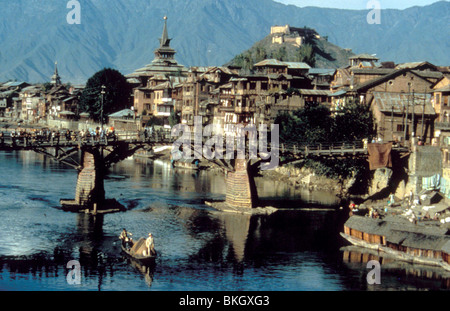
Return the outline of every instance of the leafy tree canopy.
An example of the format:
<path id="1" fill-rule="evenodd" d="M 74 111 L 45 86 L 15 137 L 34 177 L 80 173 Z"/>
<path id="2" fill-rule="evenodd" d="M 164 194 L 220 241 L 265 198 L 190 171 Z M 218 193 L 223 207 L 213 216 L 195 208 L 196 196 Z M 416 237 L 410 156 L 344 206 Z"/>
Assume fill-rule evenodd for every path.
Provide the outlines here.
<path id="1" fill-rule="evenodd" d="M 331 143 L 341 141 L 354 141 L 372 137 L 374 133 L 373 115 L 368 105 L 360 104 L 358 100 L 351 100 L 346 105 L 332 117 L 329 108 L 317 103 L 307 103 L 304 108 L 298 110 L 291 113 L 283 113 L 278 115 L 275 120 L 275 123 L 280 125 L 280 141 L 288 143 L 307 143 L 311 144 L 318 143 Z"/>
<path id="2" fill-rule="evenodd" d="M 275 124 L 279 124 L 280 128 L 280 141 L 282 142 L 311 144 L 324 142 L 329 140 L 332 121 L 330 110 L 326 107 L 317 103 L 307 103 L 304 108 L 298 110 L 291 113 L 283 113 L 277 116 L 275 120 Z"/>
<path id="3" fill-rule="evenodd" d="M 178 113 L 174 110 L 173 110 L 170 115 L 168 119 L 169 123 L 170 126 L 172 127 L 181 122 L 181 118 Z"/>
<path id="4" fill-rule="evenodd" d="M 291 113 L 283 113 L 277 116 L 274 123 L 279 124 L 280 130 L 280 143 L 308 144 L 327 143 L 360 141 L 365 138 L 370 138 L 374 136 L 374 128 L 373 115 L 368 105 L 360 104 L 358 100 L 354 100 L 346 103 L 346 105 L 332 116 L 328 108 L 322 105 L 314 103 L 307 104 L 304 108 L 298 110 Z M 307 159 L 300 165 L 313 169 L 317 174 L 339 179 L 346 178 L 363 174 L 367 174 L 368 168 L 366 161 L 352 158 L 335 160 L 336 159 Z"/>
<path id="5" fill-rule="evenodd" d="M 124 76 L 117 70 L 109 68 L 104 68 L 104 69 L 96 73 L 87 81 L 86 86 L 81 95 L 80 100 L 80 106 L 82 111 L 89 113 L 94 120 L 99 121 L 102 113 L 102 86 L 105 86 L 103 97 L 103 122 L 109 114 L 116 112 L 129 107 L 131 103 L 130 102 L 131 87 Z"/>
<path id="6" fill-rule="evenodd" d="M 333 136 L 338 141 L 354 141 L 375 136 L 373 116 L 369 106 L 362 104 L 357 100 L 350 100 L 340 111 L 336 113 L 333 124 Z"/>

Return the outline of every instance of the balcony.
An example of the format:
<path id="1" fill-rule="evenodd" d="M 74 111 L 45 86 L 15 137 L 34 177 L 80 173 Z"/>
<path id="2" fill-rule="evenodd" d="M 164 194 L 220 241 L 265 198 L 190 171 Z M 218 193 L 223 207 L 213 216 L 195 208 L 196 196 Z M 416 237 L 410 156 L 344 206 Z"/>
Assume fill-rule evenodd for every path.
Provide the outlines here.
<path id="1" fill-rule="evenodd" d="M 239 106 L 235 107 L 235 113 L 249 113 L 257 111 L 255 107 L 237 107 Z"/>
<path id="2" fill-rule="evenodd" d="M 446 130 L 450 130 L 450 122 L 435 122 L 435 129 Z"/>
<path id="3" fill-rule="evenodd" d="M 220 108 L 219 106 L 219 111 L 232 112 L 236 111 L 235 110 L 235 107 L 231 106 L 221 106 Z"/>

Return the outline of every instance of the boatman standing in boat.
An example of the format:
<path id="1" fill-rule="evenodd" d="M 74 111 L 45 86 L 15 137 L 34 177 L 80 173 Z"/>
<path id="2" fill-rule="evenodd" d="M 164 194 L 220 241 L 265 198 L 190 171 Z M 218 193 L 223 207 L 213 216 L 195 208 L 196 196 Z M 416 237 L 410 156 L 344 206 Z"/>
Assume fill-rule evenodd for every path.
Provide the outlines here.
<path id="1" fill-rule="evenodd" d="M 149 235 L 147 239 L 146 240 L 147 254 L 150 255 L 154 254 L 154 240 L 152 234 L 153 233 L 149 233 Z"/>

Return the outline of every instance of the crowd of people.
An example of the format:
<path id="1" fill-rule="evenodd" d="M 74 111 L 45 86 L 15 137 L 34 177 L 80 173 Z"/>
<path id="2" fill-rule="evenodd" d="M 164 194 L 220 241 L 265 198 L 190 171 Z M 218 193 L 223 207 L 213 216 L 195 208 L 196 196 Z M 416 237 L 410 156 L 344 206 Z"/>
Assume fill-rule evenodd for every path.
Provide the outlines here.
<path id="1" fill-rule="evenodd" d="M 90 129 L 86 130 L 76 131 L 67 129 L 65 130 L 58 130 L 46 128 L 34 129 L 19 128 L 6 131 L 0 131 L 0 143 L 3 144 L 8 136 L 12 139 L 12 143 L 16 144 L 19 142 L 26 144 L 37 142 L 49 142 L 58 144 L 61 141 L 83 141 L 90 140 L 99 141 L 105 139 L 117 140 L 117 136 L 113 127 L 108 128 L 105 130 L 98 127 L 94 130 Z"/>

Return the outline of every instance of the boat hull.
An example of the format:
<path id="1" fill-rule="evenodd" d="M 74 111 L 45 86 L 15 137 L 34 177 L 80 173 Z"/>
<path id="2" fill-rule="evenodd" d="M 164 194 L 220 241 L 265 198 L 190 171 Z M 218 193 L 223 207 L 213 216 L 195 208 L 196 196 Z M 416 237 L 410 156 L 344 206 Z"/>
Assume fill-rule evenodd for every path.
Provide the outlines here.
<path id="1" fill-rule="evenodd" d="M 129 250 L 122 245 L 121 248 L 122 248 L 122 252 L 132 259 L 133 259 L 143 264 L 152 264 L 155 262 L 156 256 L 156 255 L 145 256 L 141 255 L 135 255 L 131 254 Z"/>
<path id="2" fill-rule="evenodd" d="M 371 243 L 355 238 L 347 234 L 340 232 L 341 236 L 353 245 L 374 250 L 385 253 L 399 260 L 412 263 L 428 265 L 436 266 L 441 267 L 450 272 L 450 265 L 445 262 L 441 259 L 428 258 L 417 256 L 410 255 L 404 252 L 398 251 L 383 245 Z"/>

